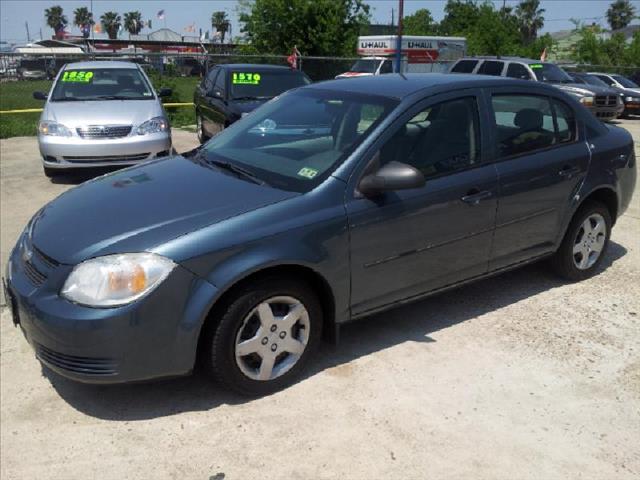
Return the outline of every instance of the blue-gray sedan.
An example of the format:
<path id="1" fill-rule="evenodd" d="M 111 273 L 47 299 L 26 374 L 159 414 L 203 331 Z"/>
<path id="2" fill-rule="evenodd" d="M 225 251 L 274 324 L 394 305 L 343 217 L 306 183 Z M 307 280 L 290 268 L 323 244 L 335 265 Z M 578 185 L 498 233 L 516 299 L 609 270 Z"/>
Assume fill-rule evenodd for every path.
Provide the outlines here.
<path id="1" fill-rule="evenodd" d="M 549 256 L 557 272 L 573 281 L 596 273 L 606 250 L 612 226 L 628 205 L 637 179 L 632 138 L 625 130 L 600 123 L 579 103 L 554 87 L 522 81 L 479 76 L 433 75 L 388 75 L 322 83 L 294 90 L 272 100 L 196 150 L 182 156 L 155 161 L 104 176 L 66 192 L 40 210 L 27 225 L 11 255 L 6 274 L 6 292 L 14 317 L 42 363 L 61 374 L 83 382 L 127 382 L 190 373 L 198 360 L 212 376 L 234 390 L 253 395 L 267 394 L 294 381 L 323 337 L 337 339 L 338 327 L 345 322 Z"/>

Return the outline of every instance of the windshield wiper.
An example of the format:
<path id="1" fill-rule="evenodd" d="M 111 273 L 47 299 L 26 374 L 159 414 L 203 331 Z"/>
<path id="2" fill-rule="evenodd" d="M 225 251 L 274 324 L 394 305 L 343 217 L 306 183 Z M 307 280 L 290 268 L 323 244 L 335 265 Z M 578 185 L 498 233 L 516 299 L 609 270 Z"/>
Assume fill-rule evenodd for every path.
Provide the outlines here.
<path id="1" fill-rule="evenodd" d="M 264 186 L 269 184 L 249 171 L 233 163 L 226 161 L 211 159 L 207 158 L 206 152 L 203 148 L 192 157 L 196 161 L 214 165 L 217 167 L 231 172 L 256 184 Z"/>
<path id="2" fill-rule="evenodd" d="M 256 96 L 240 96 L 238 97 L 233 97 L 233 100 L 259 100 L 270 99 L 274 97 L 266 96 L 260 96 L 262 97 Z"/>
<path id="3" fill-rule="evenodd" d="M 102 95 L 98 96 L 92 97 L 86 100 L 133 100 L 138 99 L 144 97 L 130 97 L 126 96 L 110 95 Z"/>

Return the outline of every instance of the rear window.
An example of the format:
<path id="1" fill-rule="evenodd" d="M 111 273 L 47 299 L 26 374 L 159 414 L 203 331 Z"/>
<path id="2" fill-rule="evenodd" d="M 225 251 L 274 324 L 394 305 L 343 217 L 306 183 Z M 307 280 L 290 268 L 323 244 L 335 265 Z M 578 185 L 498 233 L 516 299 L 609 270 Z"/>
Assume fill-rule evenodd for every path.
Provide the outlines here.
<path id="1" fill-rule="evenodd" d="M 471 73 L 477 64 L 477 60 L 461 60 L 452 67 L 451 72 L 453 73 Z"/>
<path id="2" fill-rule="evenodd" d="M 243 71 L 239 71 L 231 70 L 229 74 L 229 82 L 232 99 L 257 99 L 272 98 L 279 95 L 285 91 L 311 83 L 309 79 L 302 73 L 296 70 L 254 71 L 247 70 Z"/>
<path id="3" fill-rule="evenodd" d="M 500 76 L 503 69 L 504 63 L 497 61 L 484 61 L 477 72 L 480 74 L 496 76 Z"/>

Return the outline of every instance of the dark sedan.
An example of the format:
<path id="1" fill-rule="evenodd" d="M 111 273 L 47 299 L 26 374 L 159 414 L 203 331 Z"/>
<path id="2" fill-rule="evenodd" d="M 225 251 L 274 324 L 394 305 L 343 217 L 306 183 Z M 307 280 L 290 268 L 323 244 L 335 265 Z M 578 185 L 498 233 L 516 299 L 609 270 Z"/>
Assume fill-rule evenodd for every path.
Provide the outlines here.
<path id="1" fill-rule="evenodd" d="M 262 395 L 292 383 L 313 355 L 323 337 L 336 339 L 343 323 L 544 258 L 570 282 L 588 278 L 601 268 L 613 226 L 629 205 L 637 178 L 633 140 L 626 130 L 601 123 L 570 95 L 542 83 L 472 75 L 397 75 L 393 74 L 311 85 L 280 95 L 188 155 L 158 160 L 95 179 L 62 194 L 33 216 L 13 249 L 6 270 L 7 296 L 14 318 L 43 364 L 68 378 L 86 382 L 117 383 L 190 373 L 199 358 L 202 368 L 221 383 L 244 394 Z"/>
<path id="2" fill-rule="evenodd" d="M 309 84 L 311 80 L 301 71 L 282 66 L 239 64 L 217 65 L 210 70 L 195 91 L 194 100 L 196 115 L 197 134 L 200 142 L 204 142 L 267 101 L 288 90 Z"/>

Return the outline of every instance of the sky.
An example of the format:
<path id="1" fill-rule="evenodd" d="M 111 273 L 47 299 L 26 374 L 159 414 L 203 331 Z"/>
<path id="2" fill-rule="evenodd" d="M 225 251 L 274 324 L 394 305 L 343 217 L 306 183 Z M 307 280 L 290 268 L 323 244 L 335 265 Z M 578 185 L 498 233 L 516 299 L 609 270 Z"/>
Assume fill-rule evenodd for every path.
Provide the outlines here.
<path id="1" fill-rule="evenodd" d="M 195 31 L 211 29 L 210 21 L 211 13 L 216 10 L 225 10 L 232 22 L 232 36 L 240 34 L 240 26 L 238 22 L 238 0 L 92 0 L 13 0 L 0 0 L 0 40 L 12 43 L 26 43 L 27 35 L 25 23 L 28 25 L 31 41 L 40 39 L 40 31 L 44 38 L 51 38 L 53 32 L 51 28 L 47 27 L 44 18 L 44 10 L 53 5 L 61 5 L 70 22 L 73 20 L 73 9 L 82 6 L 89 8 L 93 5 L 94 18 L 98 19 L 104 11 L 114 10 L 122 14 L 127 11 L 140 10 L 144 20 L 151 19 L 153 31 L 164 26 L 184 35 L 194 35 L 184 30 L 188 25 L 195 25 Z M 586 23 L 596 22 L 606 27 L 605 13 L 610 3 L 610 0 L 541 0 L 541 7 L 545 9 L 545 25 L 542 32 L 551 32 L 573 28 L 570 18 L 582 19 Z M 393 8 L 397 19 L 398 0 L 367 0 L 372 9 L 372 23 L 390 23 Z M 421 8 L 428 8 L 437 22 L 444 17 L 445 0 L 405 0 L 405 16 L 410 14 Z M 165 10 L 165 20 L 157 20 L 156 15 L 159 10 Z M 77 27 L 69 25 L 68 29 L 73 34 L 79 34 Z M 640 0 L 631 1 L 640 14 Z M 507 5 L 515 6 L 520 0 L 506 0 Z M 501 6 L 504 0 L 495 0 L 496 6 Z M 150 29 L 145 29 L 140 33 L 150 33 Z"/>

